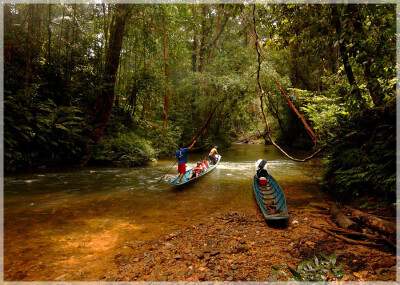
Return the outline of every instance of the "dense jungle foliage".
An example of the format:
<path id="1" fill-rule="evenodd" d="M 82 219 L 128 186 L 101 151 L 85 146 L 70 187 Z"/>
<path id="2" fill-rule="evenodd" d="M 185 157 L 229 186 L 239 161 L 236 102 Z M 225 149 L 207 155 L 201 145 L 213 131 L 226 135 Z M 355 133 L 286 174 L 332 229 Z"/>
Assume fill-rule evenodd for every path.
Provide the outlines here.
<path id="1" fill-rule="evenodd" d="M 197 148 L 207 148 L 211 145 L 229 146 L 232 141 L 258 136 L 267 130 L 261 115 L 257 75 L 258 65 L 254 37 L 254 27 L 265 56 L 262 60 L 259 79 L 265 93 L 262 98 L 274 140 L 280 145 L 308 149 L 324 147 L 323 158 L 325 169 L 324 183 L 328 189 L 344 196 L 375 194 L 393 197 L 396 190 L 396 5 L 383 4 L 323 5 L 299 4 L 249 5 L 98 4 L 6 4 L 4 8 L 4 158 L 5 170 L 72 164 L 95 164 L 122 166 L 139 166 L 163 156 L 171 156 L 179 142 L 188 143 L 198 136 Z M 298 110 L 318 138 L 314 143 L 294 109 Z"/>

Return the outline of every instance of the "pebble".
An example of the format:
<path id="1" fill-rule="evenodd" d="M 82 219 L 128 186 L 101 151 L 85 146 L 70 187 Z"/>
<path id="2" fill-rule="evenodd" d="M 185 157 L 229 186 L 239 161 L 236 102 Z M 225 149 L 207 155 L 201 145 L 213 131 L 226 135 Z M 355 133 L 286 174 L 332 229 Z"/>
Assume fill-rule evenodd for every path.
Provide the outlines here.
<path id="1" fill-rule="evenodd" d="M 164 275 L 159 275 L 161 276 L 158 276 L 157 280 L 158 278 L 158 281 L 168 281 L 168 276 Z"/>
<path id="2" fill-rule="evenodd" d="M 56 281 L 58 281 L 62 279 L 66 276 L 68 275 L 66 274 L 62 274 L 64 275 L 61 275 L 54 279 Z"/>
<path id="3" fill-rule="evenodd" d="M 204 250 L 204 253 L 210 253 L 213 249 L 211 245 L 207 245 Z"/>
<path id="4" fill-rule="evenodd" d="M 244 252 L 248 250 L 245 246 L 241 245 L 240 245 L 236 247 L 237 252 Z"/>
<path id="5" fill-rule="evenodd" d="M 204 257 L 204 256 L 203 252 L 199 251 L 200 250 L 195 250 L 194 253 L 199 259 L 203 259 Z"/>

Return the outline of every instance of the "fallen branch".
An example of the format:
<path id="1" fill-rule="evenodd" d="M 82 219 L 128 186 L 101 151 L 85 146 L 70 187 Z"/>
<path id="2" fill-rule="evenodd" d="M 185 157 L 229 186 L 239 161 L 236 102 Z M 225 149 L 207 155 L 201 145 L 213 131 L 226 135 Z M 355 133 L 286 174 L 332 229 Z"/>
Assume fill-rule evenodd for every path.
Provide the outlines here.
<path id="1" fill-rule="evenodd" d="M 343 213 L 340 209 L 340 205 L 341 204 L 337 203 L 333 205 L 331 209 L 331 214 L 333 218 L 341 228 L 354 230 L 355 231 L 359 232 L 362 230 L 361 229 L 358 224 L 353 221 L 343 214 Z"/>
<path id="2" fill-rule="evenodd" d="M 387 234 L 391 235 L 395 235 L 396 233 L 396 225 L 395 223 L 384 220 L 381 219 L 375 216 L 350 207 L 344 207 L 350 211 L 352 216 L 358 219 L 364 223 L 368 226 L 381 232 Z"/>
<path id="3" fill-rule="evenodd" d="M 329 211 L 329 208 L 328 208 L 314 204 L 310 204 L 310 206 L 324 211 Z"/>
<path id="4" fill-rule="evenodd" d="M 379 236 L 368 234 L 360 232 L 358 232 L 351 230 L 340 228 L 327 228 L 327 230 L 336 232 L 348 235 L 359 236 L 360 236 L 373 240 L 379 240 L 380 238 Z"/>
<path id="5" fill-rule="evenodd" d="M 348 235 L 359 236 L 361 236 L 367 238 L 371 240 L 379 241 L 383 241 L 394 248 L 398 248 L 397 247 L 396 243 L 393 242 L 385 237 L 381 236 L 374 235 L 363 233 L 357 232 L 350 230 L 339 228 L 327 228 L 327 230 L 334 231 Z"/>
<path id="6" fill-rule="evenodd" d="M 332 226 L 330 227 L 337 228 L 338 228 L 337 224 L 336 224 L 329 219 L 327 219 L 326 222 L 330 225 Z"/>
<path id="7" fill-rule="evenodd" d="M 257 81 L 260 91 L 260 100 L 261 104 L 260 105 L 265 124 L 267 129 L 267 133 L 268 139 L 271 143 L 273 145 L 284 155 L 288 158 L 294 161 L 299 162 L 303 162 L 307 161 L 311 159 L 321 152 L 324 148 L 324 147 L 321 148 L 309 156 L 303 159 L 297 159 L 292 157 L 288 154 L 278 145 L 274 142 L 271 136 L 271 132 L 269 124 L 266 116 L 264 111 L 263 102 L 264 91 L 261 85 L 260 80 L 260 79 L 261 57 L 259 49 L 258 40 L 258 35 L 256 30 L 255 19 L 255 6 L 254 4 L 253 11 L 254 30 L 255 38 L 255 44 L 258 57 Z M 263 135 L 264 139 L 267 140 L 265 136 Z"/>
<path id="8" fill-rule="evenodd" d="M 319 141 L 317 137 L 311 129 L 303 117 L 291 101 L 278 80 L 275 76 L 271 76 L 279 88 L 281 92 L 292 109 L 302 122 L 307 131 L 314 142 L 315 144 Z M 278 74 L 282 75 L 284 74 L 280 73 L 274 66 L 273 67 L 267 59 L 262 47 L 258 40 L 258 35 L 256 30 L 255 15 L 254 11 L 255 9 L 255 5 L 254 4 L 253 11 L 253 18 L 254 30 L 251 29 L 249 21 L 241 14 L 240 15 L 241 18 L 247 27 L 249 28 L 251 36 L 252 36 L 256 43 L 256 47 L 258 54 L 260 49 L 260 51 L 261 51 L 265 60 L 269 67 L 273 68 Z"/>
<path id="9" fill-rule="evenodd" d="M 330 215 L 329 212 L 323 211 L 310 211 L 310 213 L 313 213 L 323 215 Z"/>
<path id="10" fill-rule="evenodd" d="M 317 226 L 311 225 L 311 227 L 322 231 L 336 238 L 344 241 L 351 244 L 360 245 L 371 245 L 376 246 L 377 244 L 373 242 L 365 241 L 359 241 L 351 239 L 335 234 L 324 228 L 319 227 Z"/>

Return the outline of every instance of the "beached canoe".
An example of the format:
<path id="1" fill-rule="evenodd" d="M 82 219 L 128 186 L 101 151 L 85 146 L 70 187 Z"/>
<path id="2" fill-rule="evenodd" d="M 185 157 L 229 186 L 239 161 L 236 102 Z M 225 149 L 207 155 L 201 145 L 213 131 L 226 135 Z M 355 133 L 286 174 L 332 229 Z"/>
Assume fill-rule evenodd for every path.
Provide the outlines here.
<path id="1" fill-rule="evenodd" d="M 267 176 L 267 185 L 260 185 L 255 175 L 253 181 L 253 190 L 258 204 L 266 220 L 285 220 L 289 218 L 289 214 L 287 210 L 286 204 L 286 200 L 283 192 L 281 188 L 274 178 L 270 175 Z"/>
<path id="2" fill-rule="evenodd" d="M 205 172 L 199 174 L 198 176 L 191 179 L 189 179 L 189 177 L 193 170 L 193 168 L 192 168 L 187 171 L 186 172 L 182 178 L 181 183 L 177 183 L 179 179 L 179 173 L 171 182 L 170 180 L 170 184 L 175 185 L 177 186 L 182 185 L 195 180 L 207 174 L 216 168 L 221 159 L 221 156 L 217 154 L 216 157 L 216 164 L 207 169 Z"/>

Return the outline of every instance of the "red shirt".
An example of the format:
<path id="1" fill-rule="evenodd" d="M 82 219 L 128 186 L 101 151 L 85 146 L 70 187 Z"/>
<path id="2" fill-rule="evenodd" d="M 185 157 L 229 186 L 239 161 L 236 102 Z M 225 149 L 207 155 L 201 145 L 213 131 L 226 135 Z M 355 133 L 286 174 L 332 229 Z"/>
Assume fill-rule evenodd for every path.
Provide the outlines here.
<path id="1" fill-rule="evenodd" d="M 193 170 L 194 173 L 201 173 L 201 166 L 197 165 L 196 165 Z"/>

